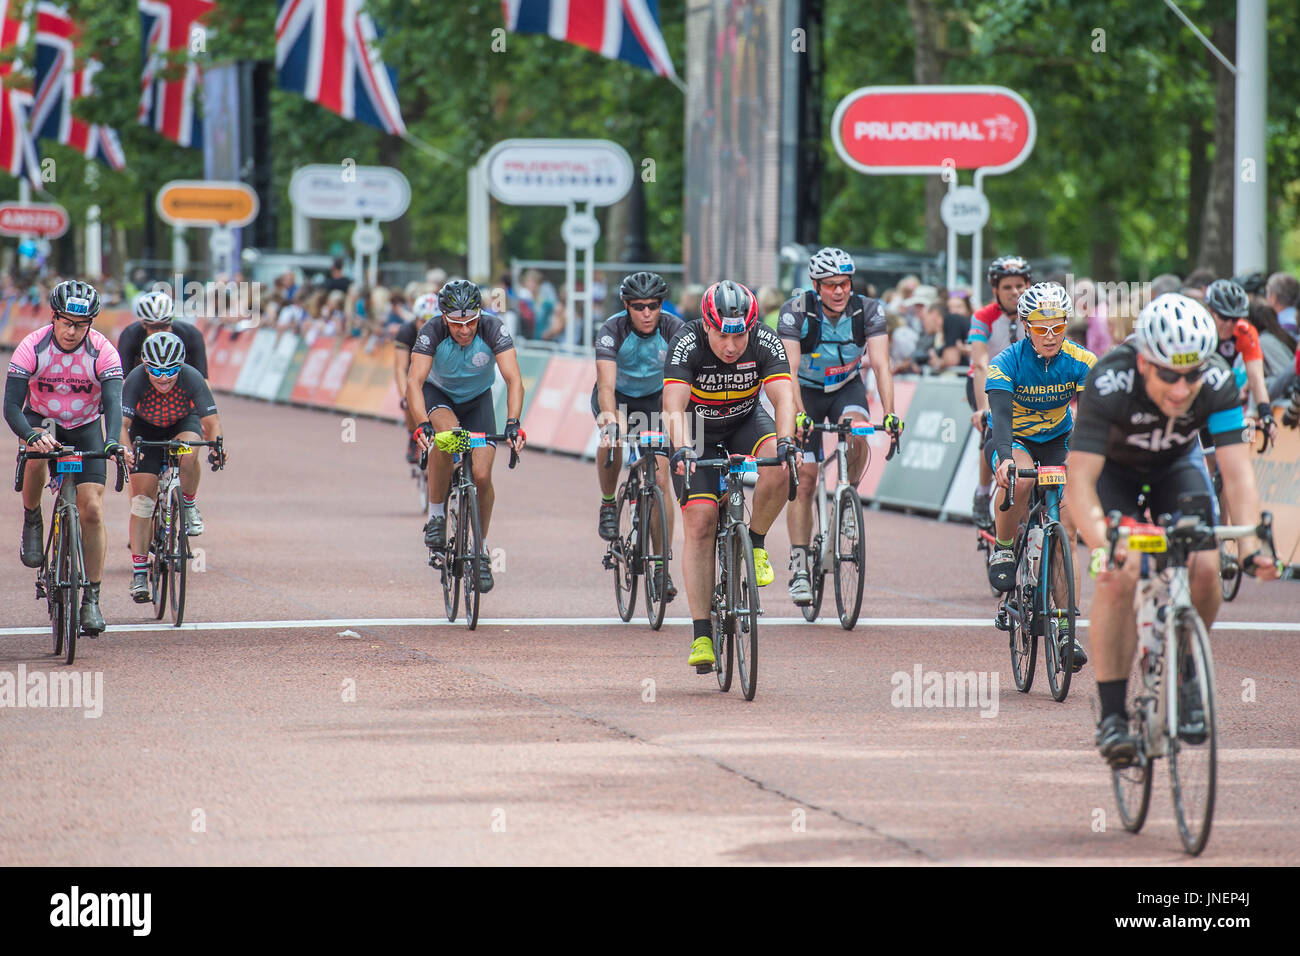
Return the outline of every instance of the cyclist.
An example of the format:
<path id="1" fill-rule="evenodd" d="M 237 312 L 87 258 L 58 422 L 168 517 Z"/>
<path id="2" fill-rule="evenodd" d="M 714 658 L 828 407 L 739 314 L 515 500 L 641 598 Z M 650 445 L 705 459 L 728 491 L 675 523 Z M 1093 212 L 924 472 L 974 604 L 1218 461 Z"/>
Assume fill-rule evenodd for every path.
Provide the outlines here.
<path id="1" fill-rule="evenodd" d="M 1139 517 L 1139 496 L 1144 494 L 1151 516 L 1178 513 L 1180 493 L 1211 494 L 1208 482 L 1189 454 L 1203 426 L 1212 434 L 1231 512 L 1242 517 L 1260 513 L 1249 449 L 1243 442 L 1244 419 L 1233 374 L 1216 350 L 1218 338 L 1213 320 L 1204 306 L 1185 296 L 1168 292 L 1147 305 L 1138 316 L 1134 337 L 1096 362 L 1081 395 L 1068 461 L 1071 477 L 1065 493 L 1084 543 L 1093 551 L 1093 569 L 1101 569 L 1107 553 L 1106 514 L 1112 510 Z M 1132 604 L 1141 561 L 1121 546 L 1116 548 L 1117 571 L 1099 570 L 1091 614 L 1090 638 L 1102 712 L 1096 738 L 1101 755 L 1117 767 L 1130 763 L 1136 753 L 1136 741 L 1129 732 L 1125 703 L 1129 675 L 1137 638 Z M 1220 605 L 1217 550 L 1211 541 L 1207 552 L 1194 554 L 1189 564 L 1192 601 L 1208 629 Z M 1204 733 L 1204 713 L 1194 687 L 1184 683 L 1179 732 L 1193 742 Z M 1244 538 L 1239 544 L 1243 567 L 1253 567 L 1261 579 L 1278 578 L 1277 565 L 1262 556 L 1255 538 Z"/>
<path id="2" fill-rule="evenodd" d="M 687 324 L 672 340 L 664 372 L 663 417 L 673 451 L 671 462 L 677 496 L 682 505 L 685 541 L 682 568 L 694 629 L 688 664 L 707 674 L 716 661 L 712 646 L 711 607 L 720 474 L 716 469 L 693 469 L 691 460 L 710 456 L 718 444 L 732 453 L 766 457 L 794 452 L 795 401 L 787 356 L 779 335 L 758 321 L 758 300 L 748 288 L 729 279 L 711 285 L 702 298 L 702 319 Z M 764 538 L 784 504 L 788 486 L 783 467 L 761 468 L 753 500 L 750 530 L 758 586 L 767 586 L 774 578 Z M 765 388 L 774 408 L 776 424 L 759 403 L 759 388 Z M 690 447 L 687 414 L 698 428 L 698 446 Z"/>
<path id="3" fill-rule="evenodd" d="M 62 446 L 110 454 L 124 450 L 116 438 L 120 431 L 122 384 L 121 360 L 111 341 L 90 326 L 100 310 L 100 295 L 90 283 L 68 279 L 51 290 L 52 323 L 29 334 L 19 344 L 11 357 L 5 389 L 4 414 L 6 422 L 30 451 L 51 452 Z M 103 513 L 106 460 L 85 461 L 82 472 L 69 475 L 76 484 L 87 583 L 80 608 L 80 627 L 93 637 L 106 628 L 98 601 L 107 541 Z M 26 567 L 39 568 L 43 557 L 43 525 L 39 501 L 47 476 L 46 460 L 27 462 L 22 497 L 25 512 L 21 541 L 21 560 Z M 130 462 L 129 449 L 123 456 Z"/>
<path id="4" fill-rule="evenodd" d="M 859 424 L 869 422 L 868 402 L 861 371 L 864 356 L 875 372 L 879 394 L 886 413 L 884 423 L 892 434 L 902 430 L 902 422 L 894 412 L 893 386 L 884 313 L 878 300 L 852 292 L 853 259 L 841 249 L 827 246 L 812 256 L 808 271 L 814 288 L 795 295 L 780 308 L 777 328 L 792 368 L 797 367 L 798 389 L 793 390 L 797 426 L 802 430 L 804 459 L 796 501 L 786 510 L 793 576 L 788 589 L 793 603 L 804 607 L 813 601 L 808 555 L 818 463 L 823 457 L 823 437 L 808 426 L 826 421 L 837 423 L 846 415 Z M 865 438 L 852 436 L 847 453 L 850 483 L 856 486 L 866 465 L 867 445 Z"/>
<path id="5" fill-rule="evenodd" d="M 424 527 L 424 544 L 434 550 L 445 546 L 445 505 L 450 483 L 452 456 L 434 445 L 433 434 L 459 428 L 495 435 L 496 423 L 492 392 L 495 370 L 499 369 L 507 387 L 507 443 L 518 453 L 525 445 L 525 435 L 518 425 L 525 391 L 514 344 L 499 317 L 482 311 L 481 292 L 476 284 L 464 279 L 452 279 L 442 287 L 437 297 L 441 314 L 429 319 L 422 327 L 413 347 L 407 390 L 408 407 L 419 424 L 413 434 L 420 449 L 429 451 L 428 470 L 431 515 Z M 494 501 L 491 472 L 495 456 L 494 441 L 473 456 L 473 479 L 477 487 L 483 541 L 487 537 Z M 488 555 L 481 559 L 479 589 L 485 594 L 495 585 Z"/>
<path id="6" fill-rule="evenodd" d="M 213 441 L 223 434 L 213 395 L 199 371 L 185 363 L 186 348 L 178 335 L 163 331 L 147 338 L 141 349 L 141 365 L 127 376 L 122 391 L 122 445 L 132 448 L 135 438 L 151 441 Z M 150 522 L 157 494 L 159 476 L 168 460 L 162 448 L 144 448 L 130 475 L 131 501 L 130 536 L 133 573 L 130 592 L 135 603 L 148 603 L 151 599 L 148 578 L 148 551 L 150 540 Z M 204 529 L 195 504 L 201 471 L 196 455 L 181 456 L 179 467 L 182 500 L 190 537 L 200 535 Z M 223 467 L 229 455 L 211 447 L 207 458 L 214 467 Z"/>
<path id="7" fill-rule="evenodd" d="M 406 452 L 407 464 L 415 464 L 418 460 L 418 450 L 413 433 L 419 422 L 412 413 L 407 398 L 408 372 L 411 361 L 411 352 L 421 327 L 430 319 L 439 313 L 436 293 L 427 293 L 418 297 L 412 305 L 413 318 L 402 323 L 394 338 L 394 379 L 400 399 L 400 406 L 405 415 L 407 431 L 410 435 Z"/>
<path id="8" fill-rule="evenodd" d="M 1015 531 L 1027 517 L 1032 479 L 1012 479 L 1012 468 L 1065 465 L 1073 421 L 1070 404 L 1083 389 L 1087 375 L 1097 360 L 1095 354 L 1065 338 L 1073 307 L 1066 289 L 1055 283 L 1037 283 L 1019 296 L 1017 314 L 1028 336 L 1000 352 L 989 364 L 986 391 L 991 413 L 992 434 L 984 445 L 984 455 L 995 477 L 994 512 L 997 545 L 990 556 L 988 570 L 990 584 L 1001 593 L 1014 587 L 1015 561 L 1013 547 Z M 1068 541 L 1074 541 L 1074 527 L 1068 509 L 1063 502 L 1059 513 Z M 1074 670 L 1079 670 L 1088 660 L 1076 633 L 1074 641 Z M 1016 481 L 1015 503 L 1004 513 L 999 507 L 1012 480 Z"/>
<path id="9" fill-rule="evenodd" d="M 148 337 L 161 332 L 171 332 L 180 338 L 185 348 L 185 363 L 196 369 L 205 380 L 208 376 L 206 345 L 203 335 L 197 327 L 188 322 L 174 320 L 174 302 L 170 294 L 162 289 L 141 293 L 134 301 L 133 312 L 136 320 L 127 326 L 118 337 L 117 348 L 122 360 L 124 376 L 128 376 L 141 362 L 141 348 Z"/>
<path id="10" fill-rule="evenodd" d="M 1246 386 L 1242 395 L 1243 401 L 1253 397 L 1256 411 L 1246 413 L 1245 418 L 1254 427 L 1264 427 L 1268 444 L 1276 438 L 1277 424 L 1273 416 L 1264 375 L 1263 354 L 1257 329 L 1248 321 L 1250 303 L 1247 294 L 1240 285 L 1229 279 L 1217 279 L 1206 288 L 1205 304 L 1215 321 L 1218 335 L 1218 352 L 1233 369 L 1238 386 Z M 1203 443 L 1208 455 L 1213 450 L 1209 441 Z"/>
<path id="11" fill-rule="evenodd" d="M 662 310 L 669 288 L 661 275 L 645 271 L 626 276 L 619 289 L 624 309 L 604 322 L 595 338 L 596 380 L 590 405 L 601 432 L 601 448 L 614 447 L 613 461 L 607 465 L 605 451 L 596 455 L 601 500 L 597 533 L 608 542 L 619 536 L 615 491 L 622 464 L 622 449 L 618 442 L 621 434 L 635 435 L 644 429 L 656 430 L 662 406 L 663 372 L 668 344 L 685 323 Z M 667 462 L 659 459 L 657 481 L 667 497 L 669 472 Z M 671 601 L 677 593 L 670 575 L 665 572 L 667 597 Z M 669 509 L 667 528 L 668 541 L 672 541 L 673 517 Z"/>
<path id="12" fill-rule="evenodd" d="M 989 360 L 1020 339 L 1017 311 L 1017 302 L 1020 294 L 1032 284 L 1032 271 L 1027 259 L 1015 255 L 996 258 L 990 264 L 987 275 L 994 300 L 973 314 L 968 340 L 971 351 L 971 362 L 967 382 L 967 399 L 972 409 L 971 424 L 983 434 L 988 404 L 986 386 Z M 979 462 L 979 482 L 976 487 L 972 508 L 972 516 L 976 525 L 987 530 L 994 529 L 989 512 L 992 476 L 987 459 L 981 454 Z"/>

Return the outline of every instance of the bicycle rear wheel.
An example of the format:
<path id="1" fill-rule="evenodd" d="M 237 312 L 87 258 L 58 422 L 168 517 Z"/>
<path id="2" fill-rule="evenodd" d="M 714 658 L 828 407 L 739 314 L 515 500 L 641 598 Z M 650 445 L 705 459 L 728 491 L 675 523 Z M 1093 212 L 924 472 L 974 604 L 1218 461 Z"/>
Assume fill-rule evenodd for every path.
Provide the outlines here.
<path id="1" fill-rule="evenodd" d="M 463 556 L 461 565 L 465 603 L 466 622 L 470 631 L 475 630 L 478 622 L 480 601 L 479 576 L 483 550 L 481 532 L 481 524 L 477 501 L 476 488 L 471 486 L 465 490 L 464 503 L 466 521 L 462 521 L 464 541 Z"/>
<path id="2" fill-rule="evenodd" d="M 636 605 L 637 576 L 636 563 L 638 546 L 636 542 L 636 495 L 629 492 L 628 483 L 624 482 L 619 488 L 617 502 L 618 535 L 613 544 L 616 601 L 620 618 L 624 622 L 630 621 Z"/>
<path id="3" fill-rule="evenodd" d="M 1137 755 L 1134 763 L 1128 767 L 1112 769 L 1112 787 L 1122 822 L 1126 830 L 1133 833 L 1139 832 L 1145 821 L 1149 807 L 1152 781 L 1151 759 L 1147 754 L 1147 710 L 1153 703 L 1152 693 L 1145 685 L 1141 651 L 1135 653 L 1128 680 L 1128 698 L 1126 702 L 1130 731 L 1137 739 Z"/>
<path id="4" fill-rule="evenodd" d="M 74 505 L 66 512 L 62 523 L 63 551 L 59 574 L 62 579 L 63 609 L 63 645 L 64 663 L 69 666 L 74 662 L 77 640 L 80 633 L 80 591 L 83 574 L 82 557 L 82 546 L 78 514 Z"/>
<path id="5" fill-rule="evenodd" d="M 846 630 L 853 629 L 859 616 L 864 585 L 865 552 L 862 507 L 857 491 L 851 486 L 846 486 L 839 491 L 837 512 L 835 588 L 837 608 L 841 625 Z"/>
<path id="6" fill-rule="evenodd" d="M 1169 763 L 1176 822 L 1185 851 L 1191 855 L 1199 855 L 1206 845 L 1211 829 L 1216 787 L 1217 733 L 1213 659 L 1205 626 L 1193 608 L 1187 608 L 1180 613 L 1169 641 L 1164 685 L 1169 696 L 1167 711 L 1171 716 Z M 1194 695 L 1198 694 L 1204 719 L 1193 724 L 1182 708 Z"/>
<path id="7" fill-rule="evenodd" d="M 736 659 L 742 693 L 746 700 L 752 700 L 756 691 L 758 676 L 758 620 L 760 605 L 753 552 L 744 524 L 735 524 L 730 532 L 731 564 L 734 574 L 731 590 L 731 607 Z"/>
<path id="8" fill-rule="evenodd" d="M 163 510 L 165 506 L 163 500 L 159 499 L 155 503 L 151 524 L 151 541 L 149 559 L 149 570 L 150 592 L 156 620 L 161 620 L 166 610 L 168 593 L 167 532 Z"/>
<path id="9" fill-rule="evenodd" d="M 662 491 L 653 481 L 642 496 L 641 503 L 642 511 L 640 525 L 643 536 L 641 547 L 644 557 L 645 597 L 647 617 L 652 630 L 660 630 L 666 612 L 667 600 L 666 582 L 668 573 L 670 545 L 667 535 L 667 513 Z"/>
<path id="10" fill-rule="evenodd" d="M 804 619 L 810 623 L 815 622 L 820 612 L 821 603 L 825 593 L 825 568 L 823 562 L 823 551 L 826 539 L 826 531 L 823 526 L 824 490 L 819 488 L 812 501 L 812 521 L 810 543 L 807 553 L 807 570 L 809 574 L 812 593 L 812 600 L 810 604 L 800 608 Z"/>
<path id="11" fill-rule="evenodd" d="M 173 486 L 171 494 L 171 508 L 172 518 L 168 534 L 167 561 L 169 572 L 171 596 L 171 614 L 174 627 L 179 627 L 183 624 L 186 592 L 188 557 L 188 528 L 186 510 L 182 501 L 180 488 L 178 484 Z"/>
<path id="12" fill-rule="evenodd" d="M 445 507 L 445 534 L 442 558 L 442 583 L 444 598 L 445 613 L 449 622 L 455 622 L 459 605 L 460 578 L 456 561 L 459 546 L 460 510 L 460 496 L 458 491 L 453 489 L 448 496 Z"/>
<path id="13" fill-rule="evenodd" d="M 1222 597 L 1225 602 L 1231 602 L 1236 597 L 1241 585 L 1242 572 L 1240 568 L 1235 540 L 1220 542 L 1220 570 L 1221 592 Z"/>
<path id="14" fill-rule="evenodd" d="M 1050 691 L 1055 701 L 1063 702 L 1068 694 L 1073 674 L 1074 654 L 1073 648 L 1076 631 L 1075 597 L 1072 544 L 1060 522 L 1050 522 L 1045 530 L 1042 557 L 1044 564 L 1039 598 L 1040 618 L 1043 622 L 1044 654 Z"/>

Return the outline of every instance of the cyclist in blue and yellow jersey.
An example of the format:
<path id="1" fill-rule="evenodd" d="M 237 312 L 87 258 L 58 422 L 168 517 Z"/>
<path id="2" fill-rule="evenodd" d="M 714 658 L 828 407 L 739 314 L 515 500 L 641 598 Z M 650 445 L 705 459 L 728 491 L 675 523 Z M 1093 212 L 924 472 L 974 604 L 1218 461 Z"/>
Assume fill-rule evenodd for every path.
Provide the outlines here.
<path id="1" fill-rule="evenodd" d="M 1013 542 L 1016 529 L 1025 519 L 1033 483 L 1031 479 L 1013 479 L 1012 469 L 1041 465 L 1062 466 L 1066 462 L 1073 419 L 1070 404 L 1081 391 L 1097 356 L 1065 338 L 1073 303 L 1065 289 L 1056 283 L 1039 283 L 1029 287 L 1018 299 L 1017 313 L 1029 336 L 1004 350 L 989 363 L 986 387 L 992 421 L 992 436 L 985 444 L 985 454 L 995 479 L 994 510 L 997 544 L 990 557 L 988 571 L 990 584 L 1001 592 L 1009 591 L 1014 584 L 1015 564 Z M 999 507 L 1012 479 L 1017 482 L 1014 505 L 1004 513 Z M 1087 661 L 1076 634 L 1074 640 L 1075 670 Z M 1075 529 L 1063 503 L 1060 518 L 1071 541 Z"/>

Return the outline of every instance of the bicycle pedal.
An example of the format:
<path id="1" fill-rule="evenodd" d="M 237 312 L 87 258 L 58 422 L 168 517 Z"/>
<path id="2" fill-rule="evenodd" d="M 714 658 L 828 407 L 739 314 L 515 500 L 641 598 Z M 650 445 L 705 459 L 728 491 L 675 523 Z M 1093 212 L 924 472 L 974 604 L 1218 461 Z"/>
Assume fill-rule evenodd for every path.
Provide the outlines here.
<path id="1" fill-rule="evenodd" d="M 701 675 L 706 674 L 713 673 L 716 669 L 714 664 L 697 664 L 695 667 L 696 673 Z"/>
<path id="2" fill-rule="evenodd" d="M 47 594 L 43 582 L 38 579 L 35 586 L 36 588 L 36 599 L 47 598 Z"/>
<path id="3" fill-rule="evenodd" d="M 995 618 L 994 624 L 996 628 L 1002 631 L 1009 631 L 1010 627 L 1009 618 L 1005 608 L 1000 608 Z"/>
<path id="4" fill-rule="evenodd" d="M 604 555 L 602 561 L 602 567 L 607 570 L 611 570 L 615 568 L 615 563 L 611 554 L 607 551 Z"/>

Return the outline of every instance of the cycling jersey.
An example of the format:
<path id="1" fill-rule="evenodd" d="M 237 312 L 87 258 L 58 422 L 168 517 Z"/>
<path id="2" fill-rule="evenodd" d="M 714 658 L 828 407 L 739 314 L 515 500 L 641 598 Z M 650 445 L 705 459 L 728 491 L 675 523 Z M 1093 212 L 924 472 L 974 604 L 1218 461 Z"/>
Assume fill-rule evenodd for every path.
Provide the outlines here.
<path id="1" fill-rule="evenodd" d="M 196 369 L 185 364 L 173 381 L 172 387 L 165 392 L 157 390 L 149 378 L 145 367 L 138 367 L 128 375 L 123 386 L 122 403 L 123 416 L 136 421 L 142 421 L 158 428 L 167 428 L 195 413 L 201 418 L 215 414 L 217 410 L 213 396 L 206 382 Z"/>
<path id="2" fill-rule="evenodd" d="M 995 301 L 982 307 L 973 314 L 967 339 L 969 343 L 982 342 L 986 344 L 988 357 L 992 359 L 1020 339 L 1020 328 L 1017 316 L 1014 320 L 1004 313 L 998 303 Z M 974 366 L 967 374 L 973 376 Z"/>
<path id="3" fill-rule="evenodd" d="M 432 356 L 433 362 L 426 380 L 459 404 L 467 402 L 493 387 L 496 370 L 494 356 L 514 348 L 513 341 L 499 317 L 484 311 L 479 319 L 475 335 L 467 346 L 459 346 L 451 336 L 445 318 L 437 315 L 425 323 L 415 341 L 412 353 Z"/>
<path id="4" fill-rule="evenodd" d="M 413 348 L 420 329 L 420 324 L 418 320 L 414 319 L 403 322 L 395 335 L 394 340 L 396 345 L 409 351 Z"/>
<path id="5" fill-rule="evenodd" d="M 679 383 L 691 386 L 691 397 L 688 409 L 705 421 L 732 424 L 757 409 L 760 386 L 772 381 L 790 379 L 789 363 L 781 338 L 766 325 L 758 324 L 750 331 L 748 345 L 734 364 L 724 363 L 710 348 L 703 320 L 696 320 L 680 330 L 669 345 L 669 357 L 664 369 L 664 384 Z"/>
<path id="6" fill-rule="evenodd" d="M 635 398 L 640 398 L 659 393 L 662 389 L 668 344 L 685 324 L 677 317 L 661 312 L 657 327 L 647 335 L 643 335 L 634 328 L 626 309 L 608 318 L 596 335 L 595 352 L 597 361 L 613 361 L 617 364 L 616 392 Z"/>
<path id="7" fill-rule="evenodd" d="M 1232 373 L 1221 356 L 1210 355 L 1202 384 L 1187 414 L 1174 419 L 1165 416 L 1147 395 L 1144 382 L 1137 370 L 1137 351 L 1125 343 L 1098 360 L 1086 379 L 1086 390 L 1080 394 L 1076 423 L 1071 439 L 1072 450 L 1104 455 L 1109 463 L 1140 473 L 1154 473 L 1187 455 L 1202 426 L 1207 426 L 1217 447 L 1243 442 L 1244 419 Z"/>
<path id="8" fill-rule="evenodd" d="M 51 324 L 29 334 L 19 344 L 12 355 L 9 370 L 10 379 L 24 379 L 28 382 L 25 407 L 65 428 L 74 428 L 93 421 L 100 416 L 103 404 L 103 382 L 123 379 L 119 353 L 103 334 L 93 329 L 88 330 L 81 343 L 69 353 L 59 347 Z"/>
<path id="9" fill-rule="evenodd" d="M 194 367 L 205 379 L 208 373 L 206 353 L 206 345 L 203 335 L 197 327 L 185 321 L 173 321 L 170 330 L 180 338 L 185 348 L 185 364 Z M 147 337 L 141 321 L 135 321 L 124 329 L 118 339 L 117 347 L 121 360 L 124 375 L 129 375 L 141 362 L 140 355 L 143 344 Z"/>
<path id="10" fill-rule="evenodd" d="M 782 339 L 797 340 L 801 343 L 801 354 L 797 377 L 801 387 L 829 393 L 839 390 L 853 377 L 859 375 L 867 339 L 887 334 L 885 315 L 879 301 L 862 295 L 851 296 L 842 315 L 836 321 L 827 317 L 819 297 L 814 292 L 805 292 L 790 298 L 781 308 L 778 316 L 777 331 Z"/>
<path id="11" fill-rule="evenodd" d="M 1045 359 L 1037 353 L 1029 339 L 1024 339 L 1001 352 L 990 361 L 985 392 L 1003 391 L 1011 394 L 1011 437 L 1043 442 L 1070 433 L 1074 423 L 1069 403 L 1084 389 L 1084 382 L 1098 358 L 1089 351 L 1068 340 L 1064 342 L 1060 351 L 1050 359 Z M 999 457 L 1004 458 L 1009 454 L 1009 442 L 1007 447 L 998 447 Z"/>

